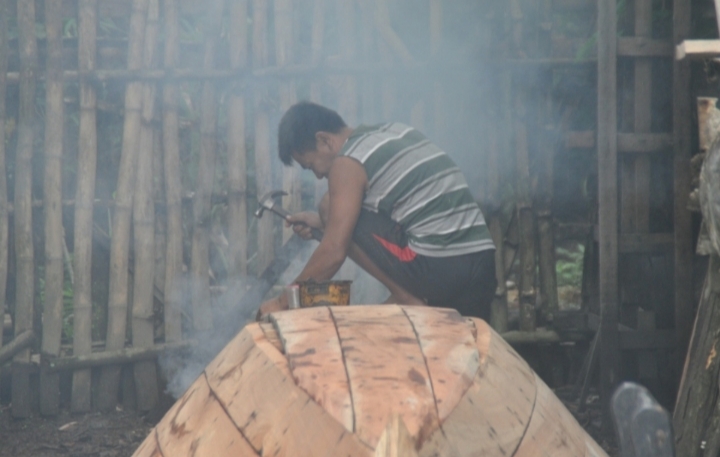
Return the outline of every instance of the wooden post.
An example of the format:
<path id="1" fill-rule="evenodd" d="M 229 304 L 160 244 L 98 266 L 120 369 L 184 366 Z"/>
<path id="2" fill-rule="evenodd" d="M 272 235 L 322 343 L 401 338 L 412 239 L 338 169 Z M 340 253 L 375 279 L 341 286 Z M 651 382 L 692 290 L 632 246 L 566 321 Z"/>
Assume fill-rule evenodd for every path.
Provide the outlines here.
<path id="1" fill-rule="evenodd" d="M 245 99 L 243 95 L 234 93 L 229 96 L 228 111 L 227 145 L 228 167 L 228 225 L 230 260 L 230 275 L 236 280 L 239 275 L 247 275 L 247 246 L 248 242 L 247 223 L 247 174 L 245 133 L 246 129 Z M 235 0 L 231 2 L 230 17 L 231 25 L 229 33 L 230 63 L 232 69 L 239 71 L 247 67 L 248 57 L 248 0 Z"/>
<path id="2" fill-rule="evenodd" d="M 131 82 L 127 84 L 125 99 L 125 114 L 122 147 L 115 197 L 115 210 L 113 215 L 112 226 L 107 338 L 106 351 L 119 350 L 125 347 L 128 303 L 128 263 L 131 214 L 137 167 L 137 155 L 140 134 L 142 101 L 142 82 Z M 142 67 L 145 26 L 149 0 L 133 0 L 133 12 L 131 17 L 128 47 L 128 70 L 138 70 Z M 113 410 L 117 403 L 121 366 L 110 366 L 103 368 L 100 376 L 98 390 L 98 408 L 103 411 Z"/>
<path id="3" fill-rule="evenodd" d="M 515 137 L 517 185 L 517 212 L 519 235 L 519 277 L 520 331 L 534 331 L 536 324 L 536 316 L 535 303 L 536 299 L 535 282 L 536 258 L 535 235 L 535 222 L 533 213 L 530 183 L 529 154 L 526 117 L 527 111 L 525 104 L 526 91 L 516 88 L 515 101 Z"/>
<path id="4" fill-rule="evenodd" d="M 6 129 L 6 81 L 9 49 L 7 31 L 9 8 L 9 0 L 0 0 L 0 349 L 2 345 L 4 329 L 5 302 L 7 279 L 8 245 L 8 206 L 5 141 Z"/>
<path id="5" fill-rule="evenodd" d="M 538 237 L 538 268 L 540 283 L 540 291 L 542 312 L 547 321 L 552 321 L 559 308 L 557 288 L 555 247 L 555 237 L 552 209 L 554 165 L 555 144 L 553 131 L 550 126 L 542 126 L 539 130 L 539 165 L 537 173 L 537 181 L 536 214 Z M 548 113 L 549 110 L 541 110 L 540 113 Z"/>
<path id="6" fill-rule="evenodd" d="M 619 351 L 617 336 L 618 310 L 618 271 L 617 150 L 617 82 L 616 78 L 617 58 L 617 29 L 616 0 L 606 0 L 597 3 L 598 13 L 598 124 L 596 141 L 598 154 L 599 234 L 600 290 L 601 322 L 599 331 L 601 332 L 600 364 L 601 382 L 601 400 L 605 406 L 604 423 L 608 429 L 611 427 L 609 401 L 618 381 L 618 355 Z"/>
<path id="7" fill-rule="evenodd" d="M 63 239 L 64 235 L 62 217 L 62 166 L 64 115 L 63 98 L 64 93 L 62 43 L 62 0 L 45 0 L 45 16 L 47 39 L 46 105 L 44 184 L 45 248 L 45 301 L 43 309 L 42 330 L 42 353 L 52 355 L 59 355 L 62 332 L 63 312 Z M 40 389 L 40 410 L 43 415 L 56 415 L 59 410 L 59 375 L 41 372 Z"/>
<path id="8" fill-rule="evenodd" d="M 182 316 L 181 311 L 182 303 L 183 245 L 181 180 L 179 150 L 179 128 L 177 100 L 178 96 L 177 83 L 167 82 L 163 90 L 163 138 L 167 228 L 165 286 L 165 306 L 164 310 L 165 328 L 165 342 L 174 342 L 182 339 Z M 178 65 L 178 9 L 177 0 L 164 0 L 165 28 L 165 44 L 164 67 L 169 71 Z"/>
<path id="9" fill-rule="evenodd" d="M 270 137 L 270 123 L 266 98 L 268 94 L 267 89 L 263 87 L 255 91 L 255 139 L 254 143 L 255 155 L 255 168 L 257 199 L 272 189 L 272 175 Z M 267 0 L 253 0 L 253 67 L 257 69 L 267 67 L 268 57 L 268 35 Z M 274 235 L 275 217 L 269 214 L 257 221 L 257 272 L 263 272 L 274 258 Z"/>
<path id="10" fill-rule="evenodd" d="M 214 82 L 206 81 L 203 85 L 201 107 L 201 146 L 195 194 L 193 201 L 193 227 L 191 259 L 193 324 L 196 330 L 204 331 L 213 328 L 209 286 L 209 234 L 212 222 L 212 208 L 211 197 L 215 172 L 217 116 L 217 103 Z M 222 0 L 212 5 L 210 20 L 205 33 L 204 70 L 214 69 L 214 57 L 224 4 Z"/>
<path id="11" fill-rule="evenodd" d="M 133 239 L 134 255 L 132 313 L 132 345 L 136 348 L 144 348 L 154 346 L 153 303 L 154 298 L 155 240 L 153 177 L 154 133 L 153 123 L 155 99 L 155 85 L 151 83 L 144 83 L 143 88 L 141 124 L 135 189 L 133 197 Z M 140 361 L 134 365 L 134 375 L 136 391 L 136 405 L 139 411 L 149 411 L 157 405 L 158 398 L 156 366 L 154 361 Z M 159 0 L 150 0 L 146 22 L 143 66 L 151 69 L 154 65 L 158 28 Z"/>
<path id="12" fill-rule="evenodd" d="M 36 77 L 38 66 L 37 45 L 35 33 L 35 9 L 34 0 L 17 0 L 17 19 L 19 35 L 20 73 L 20 92 L 18 133 L 15 174 L 14 221 L 15 229 L 16 281 L 15 336 L 33 328 L 34 300 L 34 282 L 35 274 L 32 221 L 32 165 L 34 134 Z M 31 397 L 28 371 L 24 366 L 30 363 L 30 348 L 20 352 L 15 356 L 12 377 L 12 415 L 20 419 L 31 415 Z"/>
<path id="13" fill-rule="evenodd" d="M 311 36 L 311 61 L 312 65 L 319 65 L 323 59 L 323 45 L 325 29 L 325 0 L 313 0 L 313 18 Z M 310 90 L 310 95 L 311 101 L 318 103 L 322 103 L 321 84 L 317 80 L 313 79 Z M 323 180 L 316 180 L 315 191 L 315 206 L 318 207 L 324 194 L 327 192 L 327 183 Z"/>
<path id="14" fill-rule="evenodd" d="M 96 92 L 94 85 L 84 80 L 80 83 L 80 124 L 74 234 L 74 268 L 75 277 L 73 301 L 74 324 L 73 333 L 73 354 L 79 356 L 91 354 L 92 309 L 92 250 L 93 204 L 95 190 L 97 151 Z M 78 65 L 81 72 L 94 70 L 96 61 L 97 0 L 81 0 L 79 4 L 78 53 Z M 87 369 L 74 371 L 71 400 L 71 410 L 75 412 L 89 412 L 91 407 L 91 371 Z"/>
<path id="15" fill-rule="evenodd" d="M 274 0 L 275 35 L 276 55 L 276 64 L 280 67 L 294 64 L 293 15 L 293 0 Z M 289 167 L 283 166 L 283 190 L 289 194 L 284 198 L 288 203 L 284 208 L 291 213 L 302 211 L 302 193 L 299 169 L 295 164 Z M 283 113 L 296 102 L 296 89 L 293 81 L 281 82 L 280 89 L 280 108 Z M 294 234 L 292 227 L 285 227 L 283 223 L 283 244 Z"/>
<path id="16" fill-rule="evenodd" d="M 674 173 L 674 259 L 675 325 L 677 340 L 678 367 L 682 367 L 683 360 L 690 338 L 694 314 L 692 270 L 693 257 L 692 216 L 688 208 L 688 200 L 691 187 L 690 167 L 691 145 L 692 101 L 690 95 L 690 66 L 687 60 L 674 62 L 673 75 L 673 141 L 674 157 L 673 165 Z M 675 44 L 680 43 L 689 36 L 691 24 L 691 5 L 687 2 L 674 2 L 673 7 L 673 39 Z M 720 19 L 720 14 L 715 15 Z"/>

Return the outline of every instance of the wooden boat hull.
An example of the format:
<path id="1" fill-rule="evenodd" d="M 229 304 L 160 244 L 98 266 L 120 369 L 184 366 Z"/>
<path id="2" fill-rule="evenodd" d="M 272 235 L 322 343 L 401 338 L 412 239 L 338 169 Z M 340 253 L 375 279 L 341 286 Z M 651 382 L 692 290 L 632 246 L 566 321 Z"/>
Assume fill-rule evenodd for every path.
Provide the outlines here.
<path id="1" fill-rule="evenodd" d="M 270 324 L 249 324 L 223 350 L 154 429 L 134 455 L 138 457 L 226 456 L 424 456 L 607 457 L 518 354 L 482 320 L 463 318 L 453 310 L 413 306 L 375 305 L 367 306 L 306 308 L 272 314 Z"/>

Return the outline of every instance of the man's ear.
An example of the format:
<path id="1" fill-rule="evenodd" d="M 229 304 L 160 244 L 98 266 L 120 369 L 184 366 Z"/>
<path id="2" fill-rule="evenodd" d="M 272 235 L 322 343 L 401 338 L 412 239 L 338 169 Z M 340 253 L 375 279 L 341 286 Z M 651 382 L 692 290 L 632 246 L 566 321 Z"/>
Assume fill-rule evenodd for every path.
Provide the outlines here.
<path id="1" fill-rule="evenodd" d="M 315 133 L 316 143 L 316 149 L 319 150 L 323 147 L 327 147 L 327 148 L 331 149 L 331 134 L 327 132 L 319 131 Z"/>

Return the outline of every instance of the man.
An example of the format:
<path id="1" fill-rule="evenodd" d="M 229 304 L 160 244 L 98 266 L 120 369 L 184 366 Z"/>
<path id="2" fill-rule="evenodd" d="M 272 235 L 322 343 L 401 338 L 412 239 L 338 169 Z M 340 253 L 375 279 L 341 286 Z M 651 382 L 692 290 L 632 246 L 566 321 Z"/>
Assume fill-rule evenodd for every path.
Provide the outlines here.
<path id="1" fill-rule="evenodd" d="M 311 239 L 310 226 L 324 230 L 324 237 L 295 281 L 331 279 L 348 256 L 387 287 L 391 293 L 385 303 L 416 304 L 455 308 L 463 315 L 489 319 L 491 303 L 495 289 L 494 246 L 479 207 L 473 198 L 461 171 L 443 151 L 410 126 L 397 123 L 349 128 L 336 112 L 314 103 L 301 102 L 289 108 L 280 122 L 278 135 L 280 160 L 289 167 L 294 161 L 313 172 L 318 179 L 328 179 L 328 191 L 320 203 L 319 213 L 304 212 L 293 215 L 290 221 L 295 232 L 304 239 Z M 282 296 L 262 304 L 259 315 L 287 308 L 286 298 Z"/>

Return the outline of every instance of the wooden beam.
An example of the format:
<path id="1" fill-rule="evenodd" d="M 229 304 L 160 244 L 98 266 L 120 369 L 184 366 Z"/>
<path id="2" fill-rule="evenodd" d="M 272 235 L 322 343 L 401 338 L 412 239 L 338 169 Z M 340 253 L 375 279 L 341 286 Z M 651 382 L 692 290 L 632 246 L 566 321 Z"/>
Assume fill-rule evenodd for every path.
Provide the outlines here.
<path id="1" fill-rule="evenodd" d="M 674 145 L 674 221 L 675 243 L 674 275 L 675 297 L 675 325 L 678 347 L 678 367 L 681 367 L 692 329 L 695 305 L 692 284 L 693 245 L 692 226 L 692 215 L 688 208 L 688 200 L 691 187 L 690 158 L 692 154 L 691 137 L 692 110 L 693 102 L 690 96 L 690 66 L 688 62 L 675 62 L 673 70 L 673 123 Z M 677 43 L 689 36 L 691 25 L 691 8 L 689 2 L 675 2 L 673 16 L 674 41 Z"/>
<path id="2" fill-rule="evenodd" d="M 674 53 L 674 47 L 672 42 L 667 40 L 659 40 L 646 37 L 637 37 L 624 37 L 618 38 L 618 47 L 617 52 L 619 56 L 630 57 L 672 57 Z"/>
<path id="3" fill-rule="evenodd" d="M 609 405 L 609 400 L 619 380 L 618 372 L 619 368 L 617 330 L 619 293 L 618 284 L 618 164 L 617 160 L 618 146 L 617 121 L 617 29 L 616 0 L 598 1 L 598 106 L 597 110 L 598 128 L 597 142 L 598 152 L 599 237 L 600 291 L 601 319 L 600 331 L 602 336 L 600 350 L 601 396 L 603 404 Z M 605 406 L 604 421 L 607 428 L 611 427 L 609 406 Z"/>
<path id="4" fill-rule="evenodd" d="M 675 60 L 692 59 L 701 59 L 720 56 L 720 40 L 688 40 L 680 41 L 675 50 Z"/>
<path id="5" fill-rule="evenodd" d="M 13 358 L 13 356 L 32 345 L 34 343 L 35 339 L 34 333 L 30 330 L 26 330 L 9 343 L 0 349 L 0 367 L 6 362 Z"/>
<path id="6" fill-rule="evenodd" d="M 672 149 L 675 140 L 672 134 L 658 133 L 619 133 L 617 136 L 617 149 L 619 153 L 649 153 Z M 595 131 L 573 131 L 565 133 L 565 149 L 591 149 L 595 147 Z"/>

